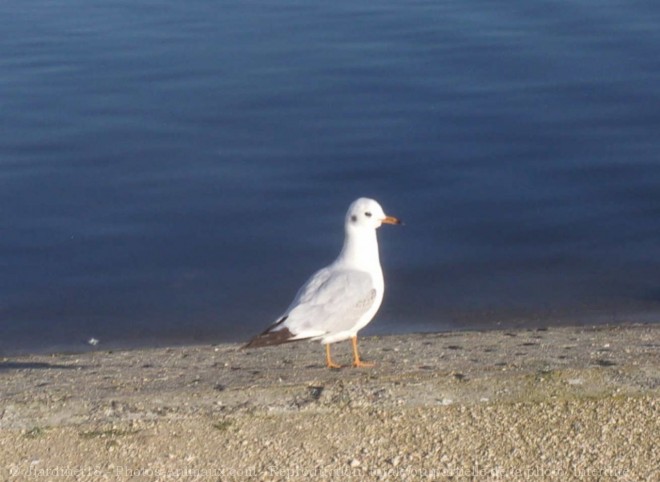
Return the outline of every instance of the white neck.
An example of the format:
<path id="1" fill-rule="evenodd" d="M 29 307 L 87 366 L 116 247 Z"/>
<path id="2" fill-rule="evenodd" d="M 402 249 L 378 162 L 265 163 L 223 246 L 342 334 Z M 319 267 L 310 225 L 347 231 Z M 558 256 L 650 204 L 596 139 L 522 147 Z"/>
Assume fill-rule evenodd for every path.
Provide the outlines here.
<path id="1" fill-rule="evenodd" d="M 349 225 L 346 226 L 344 245 L 335 263 L 349 268 L 362 270 L 372 272 L 381 270 L 379 258 L 379 254 L 377 238 L 375 229 L 365 228 L 360 228 Z"/>

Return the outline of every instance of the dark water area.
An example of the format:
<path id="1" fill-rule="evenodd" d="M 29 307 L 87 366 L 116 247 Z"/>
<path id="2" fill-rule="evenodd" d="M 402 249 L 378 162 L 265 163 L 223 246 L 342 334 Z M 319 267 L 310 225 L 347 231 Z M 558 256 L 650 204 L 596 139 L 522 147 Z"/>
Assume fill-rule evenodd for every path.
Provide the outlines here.
<path id="1" fill-rule="evenodd" d="M 344 210 L 359 195 L 377 198 L 388 213 L 405 219 L 405 228 L 383 227 L 379 233 L 386 286 L 384 306 L 364 334 L 504 327 L 659 321 L 660 309 L 660 3 L 653 1 L 343 1 L 170 1 L 9 0 L 0 3 L 0 315 L 0 353 L 86 349 L 89 337 L 100 339 L 99 348 L 245 340 L 276 319 L 311 272 L 333 260 L 342 244 Z"/>

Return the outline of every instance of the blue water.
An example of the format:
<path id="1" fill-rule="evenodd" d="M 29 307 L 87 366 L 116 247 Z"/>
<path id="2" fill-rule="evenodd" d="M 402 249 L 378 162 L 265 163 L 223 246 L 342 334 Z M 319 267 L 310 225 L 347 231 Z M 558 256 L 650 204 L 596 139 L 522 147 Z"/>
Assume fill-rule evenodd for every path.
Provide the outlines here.
<path id="1" fill-rule="evenodd" d="M 0 353 L 84 349 L 90 336 L 101 340 L 97 348 L 176 343 L 246 340 L 279 316 L 308 275 L 335 257 L 341 245 L 343 216 L 349 203 L 358 196 L 376 197 L 389 213 L 405 219 L 405 228 L 383 227 L 379 232 L 387 289 L 380 314 L 364 333 L 660 320 L 660 3 L 652 0 L 460 1 L 287 0 L 275 1 L 6 0 L 0 3 L 0 314 Z"/>

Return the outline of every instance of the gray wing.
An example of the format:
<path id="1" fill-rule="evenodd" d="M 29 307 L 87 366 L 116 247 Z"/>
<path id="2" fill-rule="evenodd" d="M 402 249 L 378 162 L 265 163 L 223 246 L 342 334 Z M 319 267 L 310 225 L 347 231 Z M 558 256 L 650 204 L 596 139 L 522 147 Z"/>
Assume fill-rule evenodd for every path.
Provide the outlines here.
<path id="1" fill-rule="evenodd" d="M 371 276 L 366 272 L 354 270 L 335 270 L 326 268 L 316 273 L 300 290 L 285 314 L 287 318 L 282 324 L 282 328 L 288 328 L 296 339 L 322 336 L 331 333 L 341 332 L 352 328 L 362 315 L 367 312 L 375 300 L 376 294 Z"/>
<path id="2" fill-rule="evenodd" d="M 301 289 L 286 314 L 287 320 L 281 324 L 293 334 L 296 339 L 315 337 L 350 330 L 357 322 L 371 307 L 376 297 L 376 293 L 371 275 L 363 271 L 351 270 L 330 270 L 326 268 L 315 275 Z"/>
<path id="3" fill-rule="evenodd" d="M 282 316 L 264 332 L 251 340 L 245 347 L 256 347 L 283 343 L 297 340 L 322 337 L 329 334 L 350 330 L 369 309 L 375 301 L 376 293 L 371 275 L 363 271 L 351 270 L 336 270 L 329 267 L 321 270 L 312 276 L 298 292 L 293 302 Z"/>

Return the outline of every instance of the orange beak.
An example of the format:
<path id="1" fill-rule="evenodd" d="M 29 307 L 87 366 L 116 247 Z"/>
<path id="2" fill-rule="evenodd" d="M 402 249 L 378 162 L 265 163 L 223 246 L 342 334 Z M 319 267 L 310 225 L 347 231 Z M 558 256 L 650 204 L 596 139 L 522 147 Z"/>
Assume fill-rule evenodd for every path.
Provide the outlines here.
<path id="1" fill-rule="evenodd" d="M 381 222 L 385 224 L 389 224 L 398 225 L 404 224 L 397 218 L 392 216 L 386 216 Z"/>

